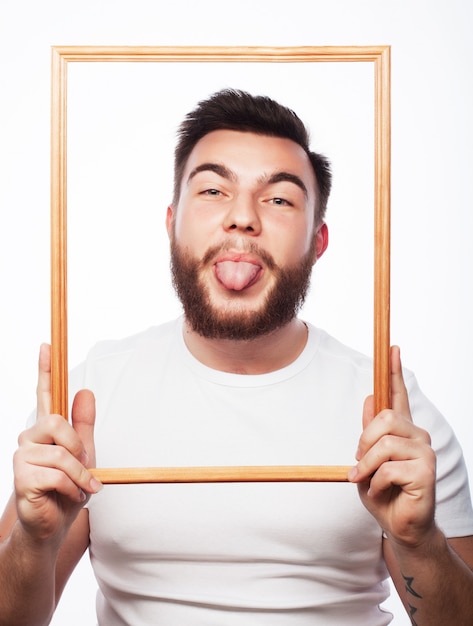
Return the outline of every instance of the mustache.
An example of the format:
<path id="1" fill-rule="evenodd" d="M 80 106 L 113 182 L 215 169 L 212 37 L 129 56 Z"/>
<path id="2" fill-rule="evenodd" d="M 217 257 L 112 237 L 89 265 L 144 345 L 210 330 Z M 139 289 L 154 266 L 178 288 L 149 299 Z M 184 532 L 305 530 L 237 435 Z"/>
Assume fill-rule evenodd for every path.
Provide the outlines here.
<path id="1" fill-rule="evenodd" d="M 201 263 L 202 266 L 210 263 L 217 257 L 223 253 L 231 251 L 241 253 L 251 254 L 259 257 L 270 270 L 274 270 L 278 268 L 278 266 L 271 254 L 262 248 L 256 243 L 252 241 L 237 242 L 236 240 L 228 240 L 220 244 L 209 247 L 202 258 Z"/>

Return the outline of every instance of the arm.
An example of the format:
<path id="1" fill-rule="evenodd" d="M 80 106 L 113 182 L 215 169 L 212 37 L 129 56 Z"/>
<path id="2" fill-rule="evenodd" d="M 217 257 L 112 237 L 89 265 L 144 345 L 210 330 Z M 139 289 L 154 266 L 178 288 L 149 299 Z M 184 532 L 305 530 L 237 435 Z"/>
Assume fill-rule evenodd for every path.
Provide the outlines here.
<path id="1" fill-rule="evenodd" d="M 403 380 L 399 352 L 397 348 L 391 350 L 391 370 L 392 410 L 385 410 L 374 416 L 372 396 L 365 403 L 363 418 L 364 427 L 357 454 L 358 463 L 350 478 L 357 483 L 362 501 L 381 526 L 387 538 L 384 542 L 384 553 L 390 573 L 413 624 L 417 626 L 433 626 L 454 623 L 460 625 L 473 624 L 473 538 L 465 538 L 448 541 L 435 524 L 435 499 L 436 461 L 428 433 L 414 425 L 411 418 L 407 393 Z"/>
<path id="2" fill-rule="evenodd" d="M 82 392 L 75 397 L 73 409 L 73 428 L 61 416 L 49 415 L 50 397 L 50 367 L 49 350 L 43 348 L 40 358 L 38 386 L 38 416 L 36 424 L 21 435 L 14 460 L 15 492 L 8 505 L 0 523 L 0 625 L 28 625 L 41 626 L 49 623 L 58 599 L 67 578 L 86 547 L 88 540 L 87 511 L 81 511 L 90 494 L 96 492 L 100 486 L 84 466 L 87 456 L 93 464 L 94 451 L 93 444 L 94 402 L 91 392 Z"/>
<path id="3" fill-rule="evenodd" d="M 39 625 L 48 624 L 53 612 L 55 594 L 54 587 L 55 552 L 53 546 L 37 545 L 27 534 L 22 532 L 21 525 L 14 523 L 7 536 L 0 546 L 0 579 L 2 587 L 2 594 L 0 602 L 0 624 L 32 624 L 36 613 Z M 10 518 L 14 513 L 14 503 L 11 499 L 5 514 Z M 2 523 L 2 538 L 5 531 Z M 28 604 L 24 601 L 28 597 Z"/>
<path id="4" fill-rule="evenodd" d="M 441 532 L 437 531 L 437 535 L 429 543 L 425 554 L 395 551 L 388 540 L 384 540 L 383 551 L 387 566 L 396 589 L 411 619 L 413 625 L 430 624 L 449 624 L 449 619 L 460 626 L 472 624 L 473 611 L 472 582 L 473 556 L 473 537 L 454 538 L 447 541 Z"/>
<path id="5" fill-rule="evenodd" d="M 33 624 L 37 626 L 48 624 L 56 607 L 66 583 L 88 545 L 89 540 L 88 515 L 86 510 L 81 511 L 68 534 L 67 538 L 58 550 L 53 544 L 31 541 L 30 536 L 24 533 L 16 515 L 15 498 L 11 497 L 0 523 L 0 579 L 2 583 L 2 597 L 0 601 L 0 624 Z"/>

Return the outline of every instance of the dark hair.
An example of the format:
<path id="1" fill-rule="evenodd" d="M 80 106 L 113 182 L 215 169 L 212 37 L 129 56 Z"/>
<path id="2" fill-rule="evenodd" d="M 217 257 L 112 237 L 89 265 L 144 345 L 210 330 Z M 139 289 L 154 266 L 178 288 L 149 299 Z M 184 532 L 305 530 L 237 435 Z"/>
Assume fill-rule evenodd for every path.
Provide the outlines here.
<path id="1" fill-rule="evenodd" d="M 265 96 L 254 96 L 241 90 L 225 89 L 200 102 L 196 108 L 187 115 L 178 130 L 178 142 L 175 150 L 174 173 L 174 205 L 178 202 L 184 168 L 191 152 L 199 140 L 209 133 L 216 130 L 234 130 L 290 139 L 300 145 L 306 153 L 313 167 L 318 188 L 318 207 L 316 207 L 316 224 L 323 220 L 331 187 L 331 173 L 330 162 L 325 156 L 311 151 L 309 147 L 309 132 L 298 116 L 290 109 Z"/>

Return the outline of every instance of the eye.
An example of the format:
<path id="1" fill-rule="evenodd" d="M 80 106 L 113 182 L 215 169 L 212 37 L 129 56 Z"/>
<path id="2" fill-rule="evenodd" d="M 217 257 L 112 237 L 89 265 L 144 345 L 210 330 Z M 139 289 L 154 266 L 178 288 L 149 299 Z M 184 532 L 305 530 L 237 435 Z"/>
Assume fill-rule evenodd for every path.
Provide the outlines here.
<path id="1" fill-rule="evenodd" d="M 218 197 L 222 195 L 223 195 L 221 191 L 217 189 L 213 188 L 209 188 L 199 192 L 199 195 L 203 196 L 212 197 Z"/>
<path id="2" fill-rule="evenodd" d="M 274 197 L 276 198 L 272 198 L 268 201 L 272 204 L 279 206 L 292 206 L 292 203 L 285 199 L 280 197 Z"/>

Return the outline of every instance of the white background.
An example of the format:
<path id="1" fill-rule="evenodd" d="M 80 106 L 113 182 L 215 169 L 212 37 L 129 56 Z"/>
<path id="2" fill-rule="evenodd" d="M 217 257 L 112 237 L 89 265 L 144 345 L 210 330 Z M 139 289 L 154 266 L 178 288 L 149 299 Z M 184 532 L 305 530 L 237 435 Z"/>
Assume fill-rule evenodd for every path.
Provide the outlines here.
<path id="1" fill-rule="evenodd" d="M 12 485 L 11 458 L 18 434 L 33 406 L 38 345 L 49 340 L 49 161 L 50 49 L 52 45 L 254 45 L 262 46 L 363 45 L 392 45 L 392 102 L 393 106 L 392 341 L 401 345 L 405 364 L 416 372 L 422 388 L 450 420 L 462 442 L 471 474 L 473 470 L 473 419 L 470 402 L 473 368 L 470 354 L 473 343 L 472 328 L 473 218 L 471 169 L 473 162 L 472 84 L 473 44 L 470 32 L 473 10 L 464 0 L 437 1 L 321 0 L 280 0 L 240 1 L 234 5 L 214 1 L 161 3 L 156 0 L 83 0 L 79 3 L 66 0 L 0 0 L 0 238 L 1 322 L 0 399 L 2 426 L 0 441 L 0 501 L 6 501 Z M 321 285 L 337 302 L 331 314 L 310 309 L 310 321 L 327 327 L 362 349 L 369 341 L 365 324 L 372 311 L 364 286 L 366 248 L 369 244 L 366 220 L 361 218 L 350 225 L 354 252 L 327 255 L 327 263 L 347 270 L 342 296 Z M 94 585 L 85 559 L 64 597 L 53 623 L 74 626 L 94 623 Z M 125 313 L 121 335 L 169 316 L 165 308 L 155 305 L 151 295 L 146 316 L 134 318 L 135 296 L 126 298 L 127 290 L 116 308 Z M 145 228 L 162 232 L 165 207 L 158 193 L 150 200 L 153 223 Z M 84 292 L 73 309 L 80 316 L 97 308 L 94 291 Z M 122 249 L 122 256 L 142 258 L 142 238 L 130 237 Z M 175 85 L 168 81 L 162 87 L 162 100 L 179 107 Z M 169 173 L 157 170 L 155 187 L 170 195 Z M 72 245 L 87 258 L 90 246 L 76 235 Z M 410 623 L 401 610 L 397 609 L 396 626 Z M 281 99 L 290 104 L 294 87 L 288 86 Z M 153 295 L 155 285 L 146 283 L 141 290 Z M 355 198 L 348 210 L 359 216 Z M 77 346 L 77 359 L 87 349 L 88 345 Z M 335 201 L 330 211 L 347 209 Z M 156 270 L 156 283 L 168 280 Z M 344 189 L 340 198 L 350 198 L 351 190 Z M 365 314 L 357 313 L 359 302 L 365 307 Z M 202 91 L 209 91 L 202 74 Z M 317 273 L 313 293 L 317 299 Z M 316 271 L 324 272 L 322 261 Z M 117 170 L 117 182 L 124 172 Z M 348 295 L 356 284 L 355 295 Z"/>

